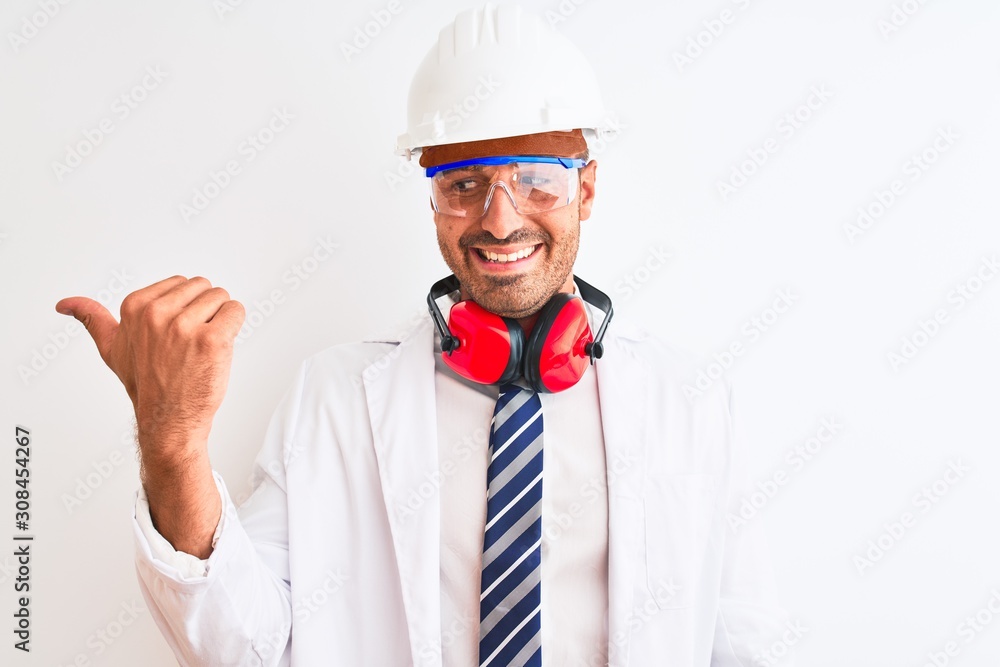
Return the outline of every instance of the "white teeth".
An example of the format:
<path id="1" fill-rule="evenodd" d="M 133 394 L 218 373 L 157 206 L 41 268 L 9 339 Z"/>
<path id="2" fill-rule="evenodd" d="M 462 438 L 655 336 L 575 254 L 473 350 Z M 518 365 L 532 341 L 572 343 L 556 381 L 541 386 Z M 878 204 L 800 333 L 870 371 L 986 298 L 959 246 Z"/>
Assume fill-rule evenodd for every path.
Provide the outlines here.
<path id="1" fill-rule="evenodd" d="M 513 262 L 526 257 L 533 253 L 537 246 L 522 249 L 514 253 L 506 254 L 499 254 L 478 249 L 477 250 L 481 257 L 499 263 Z"/>

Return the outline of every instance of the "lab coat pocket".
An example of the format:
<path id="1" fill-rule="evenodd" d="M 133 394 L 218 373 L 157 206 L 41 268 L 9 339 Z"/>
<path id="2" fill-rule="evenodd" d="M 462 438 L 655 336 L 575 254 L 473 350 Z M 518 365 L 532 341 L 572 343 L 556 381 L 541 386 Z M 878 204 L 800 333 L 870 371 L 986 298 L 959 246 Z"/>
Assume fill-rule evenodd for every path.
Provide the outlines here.
<path id="1" fill-rule="evenodd" d="M 696 602 L 713 513 L 716 480 L 714 475 L 703 473 L 657 474 L 648 476 L 644 501 L 647 585 L 651 596 L 659 609 L 674 609 L 692 606 Z"/>

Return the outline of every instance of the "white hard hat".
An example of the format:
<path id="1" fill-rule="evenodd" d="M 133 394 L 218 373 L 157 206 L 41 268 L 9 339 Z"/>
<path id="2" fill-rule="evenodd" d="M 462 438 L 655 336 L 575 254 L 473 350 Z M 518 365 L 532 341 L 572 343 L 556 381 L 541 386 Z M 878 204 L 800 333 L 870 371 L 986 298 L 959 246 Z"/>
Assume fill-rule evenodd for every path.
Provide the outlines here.
<path id="1" fill-rule="evenodd" d="M 482 8 L 464 11 L 440 31 L 437 42 L 423 59 L 412 80 L 408 100 L 408 130 L 397 138 L 396 153 L 410 159 L 423 147 L 555 131 L 583 130 L 585 138 L 594 139 L 614 134 L 615 128 L 603 104 L 596 76 L 581 52 L 569 39 L 555 31 L 539 17 L 526 11 L 519 5 L 486 3 Z"/>

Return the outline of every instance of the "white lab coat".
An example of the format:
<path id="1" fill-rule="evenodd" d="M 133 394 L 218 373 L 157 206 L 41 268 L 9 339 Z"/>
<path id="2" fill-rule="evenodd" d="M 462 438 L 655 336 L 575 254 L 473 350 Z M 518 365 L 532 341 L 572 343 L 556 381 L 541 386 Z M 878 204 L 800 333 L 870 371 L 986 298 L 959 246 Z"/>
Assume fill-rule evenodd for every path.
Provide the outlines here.
<path id="1" fill-rule="evenodd" d="M 338 345 L 306 359 L 271 420 L 255 468 L 255 492 L 236 514 L 228 513 L 205 578 L 188 577 L 154 557 L 136 524 L 137 566 L 141 588 L 156 621 L 182 665 L 329 665 L 368 666 L 441 665 L 441 649 L 462 619 L 440 618 L 438 463 L 432 323 L 427 316 L 397 340 Z M 609 481 L 609 664 L 614 666 L 749 667 L 758 653 L 780 639 L 786 618 L 774 602 L 772 578 L 759 537 L 759 518 L 734 534 L 725 521 L 733 490 L 732 475 L 746 470 L 735 458 L 729 383 L 722 378 L 691 404 L 681 390 L 698 372 L 688 358 L 618 318 L 608 326 L 604 358 L 587 372 L 597 372 Z"/>

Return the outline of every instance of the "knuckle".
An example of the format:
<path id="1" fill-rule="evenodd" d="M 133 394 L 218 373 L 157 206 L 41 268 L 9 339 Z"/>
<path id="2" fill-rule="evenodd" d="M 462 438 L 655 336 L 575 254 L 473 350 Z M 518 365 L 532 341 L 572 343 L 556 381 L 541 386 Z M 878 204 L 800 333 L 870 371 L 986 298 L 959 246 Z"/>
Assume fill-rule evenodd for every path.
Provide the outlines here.
<path id="1" fill-rule="evenodd" d="M 124 316 L 131 316 L 137 312 L 141 304 L 141 300 L 137 292 L 132 292 L 123 299 L 120 309 L 121 314 Z"/>
<path id="2" fill-rule="evenodd" d="M 227 290 L 221 287 L 213 287 L 210 291 L 213 296 L 217 296 L 229 300 L 230 296 Z"/>
<path id="3" fill-rule="evenodd" d="M 208 279 L 202 276 L 195 276 L 190 278 L 188 282 L 198 285 L 211 287 L 211 283 Z"/>
<path id="4" fill-rule="evenodd" d="M 205 349 L 223 349 L 230 342 L 227 334 L 223 331 L 215 327 L 204 327 L 199 336 L 199 341 Z"/>
<path id="5" fill-rule="evenodd" d="M 169 311 L 169 305 L 165 303 L 161 298 L 148 302 L 142 312 L 142 318 L 147 322 L 155 324 L 162 323 L 168 315 Z"/>
<path id="6" fill-rule="evenodd" d="M 189 337 L 196 335 L 197 331 L 193 323 L 187 318 L 182 315 L 172 319 L 167 326 L 168 331 L 181 337 Z"/>

